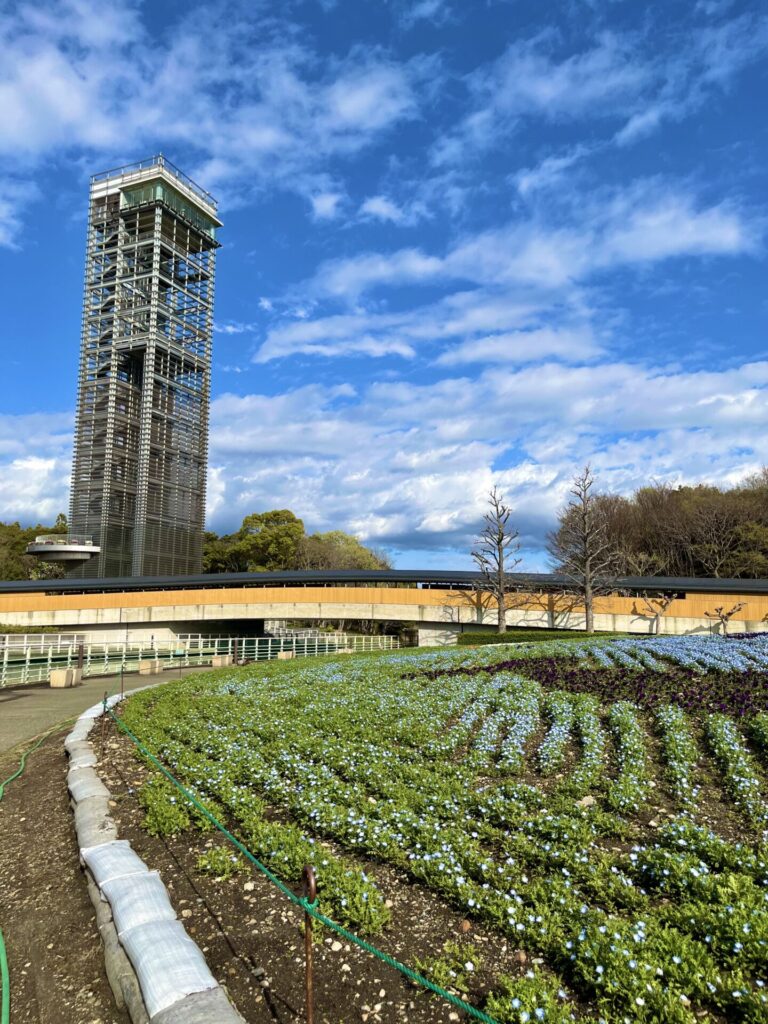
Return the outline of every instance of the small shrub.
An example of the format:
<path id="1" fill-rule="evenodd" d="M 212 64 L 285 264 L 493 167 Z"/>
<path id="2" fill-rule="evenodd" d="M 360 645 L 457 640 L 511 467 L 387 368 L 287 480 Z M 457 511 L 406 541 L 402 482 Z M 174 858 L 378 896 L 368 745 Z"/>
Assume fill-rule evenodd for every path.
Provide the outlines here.
<path id="1" fill-rule="evenodd" d="M 142 787 L 138 795 L 139 801 L 145 812 L 143 826 L 150 835 L 163 837 L 178 834 L 186 830 L 191 824 L 185 800 L 174 786 L 161 776 L 156 776 L 149 779 Z"/>
<path id="2" fill-rule="evenodd" d="M 470 989 L 470 977 L 482 967 L 482 959 L 478 949 L 472 943 L 449 940 L 443 947 L 443 955 L 422 960 L 416 959 L 415 966 L 418 971 L 435 984 L 445 989 L 452 989 L 465 995 Z"/>
<path id="3" fill-rule="evenodd" d="M 556 1024 L 565 1024 L 576 1019 L 574 1012 L 568 1002 L 568 995 L 550 976 L 530 970 L 521 978 L 513 978 L 502 974 L 498 979 L 497 987 L 488 998 L 485 1009 L 502 1024 L 521 1024 L 542 1020 Z"/>
<path id="4" fill-rule="evenodd" d="M 241 857 L 233 851 L 232 847 L 220 846 L 215 846 L 206 853 L 198 858 L 197 867 L 201 872 L 212 875 L 218 880 L 227 880 L 244 870 L 245 864 Z"/>

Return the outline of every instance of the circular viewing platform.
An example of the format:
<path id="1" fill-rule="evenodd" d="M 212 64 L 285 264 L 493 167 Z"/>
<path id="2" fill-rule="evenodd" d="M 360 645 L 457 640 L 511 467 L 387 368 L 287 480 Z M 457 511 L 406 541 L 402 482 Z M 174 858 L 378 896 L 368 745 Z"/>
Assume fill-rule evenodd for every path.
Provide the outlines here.
<path id="1" fill-rule="evenodd" d="M 83 535 L 54 534 L 37 536 L 34 541 L 27 546 L 26 553 L 37 557 L 46 562 L 65 563 L 84 562 L 100 553 L 100 546 L 95 544 L 92 537 Z"/>

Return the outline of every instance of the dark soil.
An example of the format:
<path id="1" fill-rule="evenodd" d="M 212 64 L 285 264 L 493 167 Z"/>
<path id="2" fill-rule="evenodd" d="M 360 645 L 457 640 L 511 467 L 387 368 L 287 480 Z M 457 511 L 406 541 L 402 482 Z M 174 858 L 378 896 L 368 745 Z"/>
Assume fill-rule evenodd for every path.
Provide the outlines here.
<path id="1" fill-rule="evenodd" d="M 104 970 L 103 950 L 79 861 L 72 814 L 66 788 L 67 759 L 63 747 L 64 732 L 50 738 L 28 759 L 26 773 L 9 785 L 0 804 L 0 925 L 4 934 L 9 964 L 12 1024 L 128 1024 L 129 1016 L 117 1009 Z M 0 780 L 10 776 L 19 763 L 8 754 L 0 759 Z"/>
<path id="2" fill-rule="evenodd" d="M 117 805 L 112 810 L 121 838 L 127 838 L 151 868 L 159 870 L 179 917 L 203 950 L 210 967 L 249 1024 L 278 1021 L 287 1024 L 304 1020 L 304 957 L 303 914 L 254 869 L 223 882 L 197 870 L 197 858 L 210 847 L 227 843 L 222 836 L 190 831 L 176 837 L 160 838 L 148 835 L 141 826 L 144 815 L 135 794 L 146 778 L 146 768 L 136 760 L 129 740 L 111 735 L 108 741 L 104 765 L 98 769 Z M 359 948 L 328 933 L 319 935 L 314 954 L 315 1017 L 317 1024 L 339 1024 L 357 1021 L 433 1024 L 470 1019 L 465 1013 L 408 982 L 401 974 Z M 519 974 L 526 970 L 525 954 L 508 945 L 503 937 L 466 920 L 437 897 L 384 865 L 361 865 L 374 874 L 380 888 L 391 902 L 393 925 L 372 940 L 377 947 L 413 968 L 417 959 L 439 955 L 448 939 L 475 945 L 484 965 L 473 975 L 470 1001 L 480 1005 L 498 973 Z M 476 959 L 470 950 L 466 959 Z"/>

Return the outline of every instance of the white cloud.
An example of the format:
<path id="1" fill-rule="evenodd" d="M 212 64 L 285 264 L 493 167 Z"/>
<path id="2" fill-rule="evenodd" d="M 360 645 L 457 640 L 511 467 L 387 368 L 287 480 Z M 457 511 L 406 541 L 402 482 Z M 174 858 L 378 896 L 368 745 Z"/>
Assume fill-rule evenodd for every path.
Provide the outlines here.
<path id="1" fill-rule="evenodd" d="M 0 178 L 0 247 L 7 247 L 12 248 L 16 246 L 18 237 L 23 225 L 22 216 L 27 206 L 39 197 L 39 192 L 37 188 L 32 182 L 20 180 L 16 178 Z"/>
<path id="2" fill-rule="evenodd" d="M 469 362 L 521 362 L 557 356 L 569 360 L 595 358 L 603 346 L 595 338 L 590 309 L 583 310 L 582 289 L 595 274 L 611 269 L 646 265 L 684 256 L 724 256 L 756 251 L 763 226 L 727 203 L 702 207 L 691 195 L 659 180 L 642 180 L 622 189 L 596 193 L 576 206 L 571 222 L 554 227 L 533 217 L 463 238 L 442 256 L 408 248 L 385 254 L 366 253 L 323 263 L 302 291 L 320 298 L 356 304 L 355 312 L 273 324 L 254 358 L 258 363 L 298 354 L 328 357 L 358 355 L 411 357 L 419 350 L 451 341 L 453 347 L 429 355 L 445 366 Z M 404 284 L 448 287 L 457 281 L 473 286 L 426 305 L 397 312 L 360 309 L 362 295 Z"/>
<path id="3" fill-rule="evenodd" d="M 0 520 L 9 521 L 20 520 L 23 524 L 52 523 L 59 512 L 66 511 L 68 507 L 68 492 L 71 470 L 72 414 L 42 414 L 0 415 Z"/>
<path id="4" fill-rule="evenodd" d="M 537 362 L 555 357 L 571 362 L 593 358 L 603 351 L 595 339 L 592 331 L 586 328 L 557 329 L 542 327 L 537 329 L 482 336 L 468 340 L 459 345 L 444 351 L 436 360 L 439 365 L 449 366 L 474 363 L 516 363 Z"/>
<path id="5" fill-rule="evenodd" d="M 571 54 L 564 51 L 560 33 L 547 30 L 533 38 L 515 40 L 495 62 L 481 66 L 466 77 L 470 108 L 456 127 L 437 142 L 432 153 L 435 164 L 465 163 L 487 148 L 503 146 L 518 128 L 520 120 L 533 118 L 554 122 L 611 119 L 619 124 L 612 134 L 618 144 L 627 144 L 654 131 L 666 121 L 678 121 L 717 97 L 744 68 L 763 57 L 768 47 L 768 17 L 758 13 L 748 13 L 712 24 L 688 26 L 684 36 L 661 34 L 655 21 L 647 34 L 602 33 L 591 45 Z"/>
<path id="6" fill-rule="evenodd" d="M 629 144 L 659 128 L 664 122 L 681 120 L 697 109 L 716 98 L 717 94 L 729 87 L 733 78 L 749 65 L 764 56 L 768 48 L 768 18 L 764 15 L 745 14 L 716 25 L 710 25 L 691 33 L 683 50 L 669 58 L 664 66 L 658 90 L 637 110 L 633 112 L 616 136 L 618 144 Z"/>
<path id="7" fill-rule="evenodd" d="M 259 5 L 206 9 L 203 33 L 198 10 L 178 14 L 166 34 L 151 36 L 144 28 L 140 6 L 129 3 L 121 11 L 90 0 L 54 0 L 43 13 L 21 4 L 0 23 L 0 42 L 4 57 L 0 71 L 0 149 L 8 163 L 27 166 L 69 153 L 114 165 L 140 151 L 177 146 L 196 154 L 197 165 L 190 168 L 208 187 L 238 191 L 275 183 L 306 195 L 312 178 L 324 177 L 329 158 L 354 154 L 394 124 L 419 116 L 418 82 L 437 75 L 435 64 L 418 57 L 398 64 L 377 48 L 357 46 L 344 57 L 320 57 L 298 39 L 292 23 L 265 14 Z M 319 198 L 318 215 L 329 215 L 328 201 Z"/>
<path id="8" fill-rule="evenodd" d="M 359 354 L 396 354 L 408 357 L 442 340 L 471 339 L 478 335 L 535 327 L 543 311 L 531 298 L 491 290 L 477 289 L 473 291 L 453 293 L 438 302 L 396 313 L 387 313 L 363 311 L 278 324 L 271 328 L 255 357 L 257 363 L 298 354 L 324 356 Z M 589 314 L 566 305 L 559 311 L 546 310 L 549 320 L 583 318 Z M 372 338 L 379 347 L 373 353 Z"/>
<path id="9" fill-rule="evenodd" d="M 409 29 L 421 21 L 428 21 L 434 24 L 442 24 L 451 19 L 452 15 L 451 9 L 445 0 L 418 0 L 403 11 L 400 18 L 400 22 L 404 28 Z"/>
<path id="10" fill-rule="evenodd" d="M 559 39 L 555 32 L 546 32 L 534 38 L 512 42 L 501 57 L 491 64 L 483 65 L 466 77 L 470 98 L 470 111 L 454 130 L 439 140 L 433 152 L 433 161 L 437 164 L 464 162 L 487 148 L 503 145 L 514 131 L 520 118 L 535 117 L 556 121 L 614 116 L 631 105 L 655 77 L 652 66 L 633 51 L 630 41 L 617 35 L 604 34 L 588 49 L 562 57 L 557 54 Z"/>
<path id="11" fill-rule="evenodd" d="M 619 197 L 610 211 L 610 227 L 604 232 L 602 249 L 599 258 L 601 264 L 654 261 L 681 255 L 711 255 L 737 253 L 753 249 L 757 241 L 758 225 L 751 225 L 727 202 L 697 210 L 692 196 L 662 192 L 654 202 L 643 194 L 638 204 L 631 195 Z"/>
<path id="12" fill-rule="evenodd" d="M 551 362 L 542 366 L 514 369 L 500 365 L 477 377 L 457 377 L 420 385 L 401 381 L 374 383 L 359 396 L 349 387 L 306 386 L 282 395 L 223 396 L 212 407 L 212 463 L 221 468 L 213 527 L 230 529 L 248 511 L 285 505 L 296 510 L 313 530 L 336 526 L 362 534 L 369 542 L 411 552 L 436 548 L 467 552 L 490 485 L 496 479 L 512 498 L 528 547 L 529 566 L 532 548 L 539 548 L 575 468 L 591 458 L 603 486 L 626 492 L 654 477 L 679 482 L 702 479 L 729 483 L 768 461 L 768 363 L 753 363 L 727 370 L 702 372 L 670 371 L 649 365 L 621 363 L 613 366 L 565 366 Z"/>
<path id="13" fill-rule="evenodd" d="M 331 132 L 360 131 L 367 132 L 385 127 L 389 124 L 405 117 L 413 117 L 417 109 L 416 98 L 407 77 L 398 65 L 372 61 L 360 67 L 352 67 L 328 87 L 324 96 L 325 116 L 321 121 Z"/>
<path id="14" fill-rule="evenodd" d="M 315 219 L 320 220 L 327 220 L 334 219 L 340 211 L 339 207 L 343 197 L 341 193 L 335 192 L 324 192 L 311 196 L 312 211 Z"/>
<path id="15" fill-rule="evenodd" d="M 256 325 L 251 323 L 231 322 L 227 323 L 214 323 L 214 332 L 226 335 L 238 335 L 251 332 L 255 329 Z"/>
<path id="16" fill-rule="evenodd" d="M 365 199 L 359 209 L 359 214 L 362 220 L 376 220 L 386 223 L 395 224 L 402 227 L 410 227 L 422 220 L 431 216 L 428 203 L 421 198 L 414 198 L 407 202 L 398 204 L 386 195 L 378 194 Z M 426 196 L 431 190 L 427 183 L 421 182 L 418 190 Z"/>
<path id="17" fill-rule="evenodd" d="M 490 95 L 497 110 L 507 114 L 539 114 L 552 119 L 580 117 L 586 114 L 592 117 L 615 110 L 637 94 L 652 78 L 652 70 L 633 54 L 628 41 L 618 36 L 605 34 L 591 48 L 559 60 L 552 55 L 554 36 L 544 36 L 534 40 L 513 42 L 494 66 L 487 71 L 478 73 L 473 84 L 476 91 Z"/>
<path id="18" fill-rule="evenodd" d="M 405 215 L 402 209 L 385 196 L 377 195 L 368 198 L 361 204 L 360 213 L 365 216 L 384 221 L 390 221 L 394 223 L 398 223 L 403 221 Z"/>
<path id="19" fill-rule="evenodd" d="M 536 216 L 465 237 L 442 255 L 432 255 L 409 247 L 386 254 L 367 253 L 322 263 L 308 289 L 315 294 L 354 301 L 367 290 L 404 283 L 431 284 L 437 281 L 465 281 L 479 284 L 526 285 L 552 290 L 586 279 L 597 270 L 658 261 L 684 255 L 724 255 L 755 251 L 762 231 L 762 223 L 751 221 L 731 203 L 701 206 L 692 195 L 662 180 L 645 179 L 622 189 L 593 193 L 590 198 L 574 197 L 574 211 L 556 227 Z"/>
<path id="20" fill-rule="evenodd" d="M 360 394 L 349 383 L 306 385 L 281 394 L 223 395 L 212 402 L 208 525 L 221 531 L 233 529 L 247 512 L 289 506 L 313 529 L 343 528 L 360 534 L 370 543 L 388 546 L 412 564 L 431 549 L 446 551 L 454 565 L 470 547 L 490 484 L 496 480 L 515 505 L 529 567 L 543 566 L 542 542 L 574 469 L 590 458 L 604 488 L 627 492 L 654 477 L 675 483 L 696 480 L 731 482 L 768 462 L 768 362 L 757 362 L 719 371 L 670 370 L 643 363 L 587 366 L 551 362 L 519 368 L 499 364 L 476 377 L 464 376 L 418 384 L 406 381 L 374 382 Z M 51 520 L 67 505 L 71 417 L 0 417 L 0 517 L 31 522 Z M 24 454 L 30 439 L 39 455 Z"/>
<path id="21" fill-rule="evenodd" d="M 593 152 L 595 147 L 579 144 L 562 154 L 550 156 L 542 160 L 537 166 L 520 170 L 513 176 L 513 180 L 520 194 L 525 197 L 532 193 L 551 188 L 559 184 L 571 168 Z"/>
<path id="22" fill-rule="evenodd" d="M 417 249 L 407 248 L 388 255 L 373 253 L 363 254 L 350 259 L 331 260 L 320 265 L 311 288 L 319 293 L 340 298 L 353 298 L 369 288 L 379 285 L 391 285 L 400 282 L 429 281 L 444 275 L 443 261 L 439 258 L 427 255 Z"/>

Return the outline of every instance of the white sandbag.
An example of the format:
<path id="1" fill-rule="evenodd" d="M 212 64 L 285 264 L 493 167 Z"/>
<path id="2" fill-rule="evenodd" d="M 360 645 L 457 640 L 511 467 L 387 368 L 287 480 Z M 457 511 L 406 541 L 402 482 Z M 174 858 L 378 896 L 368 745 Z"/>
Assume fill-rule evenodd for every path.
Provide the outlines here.
<path id="1" fill-rule="evenodd" d="M 213 977 L 198 946 L 189 937 L 178 920 L 161 921 L 132 928 L 121 934 L 120 939 L 137 974 L 147 1010 L 150 1018 L 192 993 L 215 988 L 218 984 Z"/>
<path id="2" fill-rule="evenodd" d="M 103 702 L 100 702 L 85 710 L 80 716 L 78 721 L 97 719 L 103 714 Z"/>
<path id="3" fill-rule="evenodd" d="M 70 755 L 69 767 L 72 772 L 81 768 L 92 767 L 97 764 L 97 758 L 92 750 L 89 752 L 77 752 Z"/>
<path id="4" fill-rule="evenodd" d="M 64 744 L 65 749 L 70 757 L 74 756 L 79 752 L 84 752 L 91 748 L 91 744 L 86 737 L 86 722 L 80 726 L 76 726 L 70 734 L 66 737 Z"/>
<path id="5" fill-rule="evenodd" d="M 133 850 L 127 840 L 117 840 L 80 850 L 81 857 L 90 870 L 97 884 L 101 889 L 106 882 L 121 877 L 131 875 L 148 874 L 148 869 L 144 863 Z"/>
<path id="6" fill-rule="evenodd" d="M 72 730 L 68 735 L 65 741 L 65 748 L 68 749 L 70 744 L 86 741 L 92 730 L 94 724 L 93 720 L 78 720 Z"/>
<path id="7" fill-rule="evenodd" d="M 81 801 L 76 805 L 74 816 L 78 843 L 81 848 L 90 848 L 117 840 L 117 826 L 109 815 L 108 800 L 99 796 Z"/>
<path id="8" fill-rule="evenodd" d="M 76 757 L 79 754 L 89 753 L 93 751 L 93 747 L 92 743 L 85 739 L 72 739 L 70 734 L 65 741 L 65 749 L 70 758 Z"/>
<path id="9" fill-rule="evenodd" d="M 69 791 L 76 802 L 93 797 L 104 797 L 109 798 L 109 792 L 103 784 L 92 767 L 70 769 L 67 776 L 67 783 Z"/>
<path id="10" fill-rule="evenodd" d="M 230 1003 L 222 988 L 218 987 L 214 989 L 192 994 L 153 1017 L 150 1024 L 243 1024 L 243 1018 Z"/>
<path id="11" fill-rule="evenodd" d="M 157 871 L 149 871 L 145 874 L 122 876 L 106 882 L 101 886 L 102 891 L 109 901 L 118 934 L 122 937 L 123 932 L 139 926 L 156 922 L 175 919 L 176 915 L 169 901 L 167 891 Z"/>

